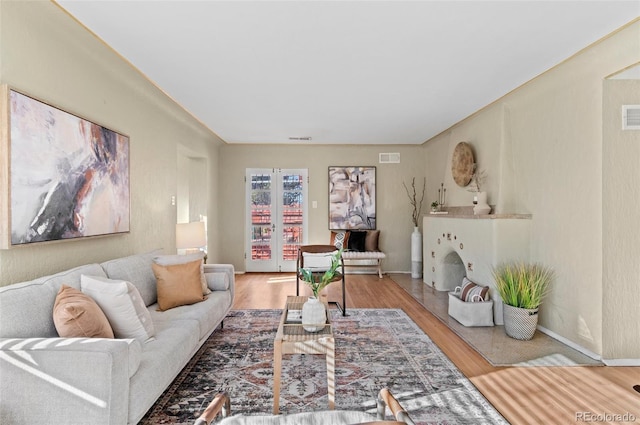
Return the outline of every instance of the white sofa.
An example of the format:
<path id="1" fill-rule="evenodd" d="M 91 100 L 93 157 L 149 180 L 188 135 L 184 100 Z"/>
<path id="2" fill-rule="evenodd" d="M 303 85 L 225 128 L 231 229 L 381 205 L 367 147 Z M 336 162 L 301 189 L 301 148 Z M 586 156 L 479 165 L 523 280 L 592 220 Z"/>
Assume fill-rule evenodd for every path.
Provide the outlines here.
<path id="1" fill-rule="evenodd" d="M 0 287 L 0 423 L 4 425 L 17 424 L 136 424 L 140 420 L 210 335 L 222 322 L 232 305 L 234 297 L 234 270 L 232 265 L 204 265 L 207 284 L 212 291 L 204 301 L 163 311 L 157 311 L 156 281 L 151 265 L 158 251 L 113 260 L 100 264 L 90 264 L 26 282 Z M 64 284 L 80 290 L 80 278 L 82 274 L 125 280 L 134 284 L 145 302 L 152 318 L 156 333 L 154 338 L 142 343 L 137 339 L 59 338 L 53 320 L 53 308 L 58 289 Z"/>

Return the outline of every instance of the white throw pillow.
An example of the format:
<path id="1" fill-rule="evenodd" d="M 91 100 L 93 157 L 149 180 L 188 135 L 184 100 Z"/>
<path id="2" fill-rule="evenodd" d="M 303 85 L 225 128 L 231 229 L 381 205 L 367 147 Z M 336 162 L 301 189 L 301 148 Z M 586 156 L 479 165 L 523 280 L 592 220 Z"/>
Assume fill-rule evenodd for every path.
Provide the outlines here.
<path id="1" fill-rule="evenodd" d="M 122 280 L 114 280 L 102 277 L 81 275 L 81 291 L 95 300 L 107 317 L 116 338 L 134 338 L 143 343 L 155 335 L 155 329 L 150 315 L 138 290 L 132 283 Z"/>
<path id="2" fill-rule="evenodd" d="M 332 252 L 315 253 L 305 252 L 302 253 L 303 257 L 303 264 L 305 269 L 309 269 L 313 271 L 326 271 L 331 267 L 332 263 L 332 257 L 337 251 Z"/>
<path id="3" fill-rule="evenodd" d="M 165 255 L 157 256 L 153 258 L 153 262 L 161 266 L 167 266 L 183 264 L 189 263 L 194 261 L 198 259 L 202 260 L 201 267 L 200 279 L 203 293 L 203 295 L 207 295 L 211 293 L 211 291 L 208 287 L 206 278 L 204 272 L 204 253 L 200 252 L 200 253 L 181 255 Z"/>

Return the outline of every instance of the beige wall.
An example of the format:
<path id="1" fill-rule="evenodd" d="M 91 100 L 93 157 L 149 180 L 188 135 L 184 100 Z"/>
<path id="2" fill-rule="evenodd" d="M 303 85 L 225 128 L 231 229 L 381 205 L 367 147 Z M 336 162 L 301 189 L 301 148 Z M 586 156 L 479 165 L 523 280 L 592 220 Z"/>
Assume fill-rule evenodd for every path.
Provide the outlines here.
<path id="1" fill-rule="evenodd" d="M 622 269 L 630 258 L 611 255 L 603 256 L 603 127 L 602 123 L 603 81 L 605 77 L 640 60 L 640 22 L 636 22 L 583 51 L 426 143 L 426 161 L 429 182 L 444 181 L 448 189 L 450 205 L 470 205 L 470 194 L 453 184 L 450 169 L 441 164 L 449 164 L 453 148 L 459 141 L 469 141 L 477 152 L 479 167 L 487 170 L 489 201 L 497 206 L 498 212 L 532 213 L 531 260 L 552 266 L 558 274 L 554 288 L 541 310 L 540 324 L 551 331 L 595 353 L 616 358 L 622 356 L 640 359 L 640 347 L 637 343 L 637 331 L 633 339 L 617 334 L 614 351 L 603 348 L 603 332 L 620 323 L 607 323 L 603 318 L 602 298 L 609 287 L 603 285 L 603 260 Z M 617 193 L 624 199 L 640 185 L 637 172 L 623 174 L 617 169 L 611 182 L 626 175 L 625 190 Z M 622 311 L 638 310 L 638 299 L 619 297 Z M 633 155 L 637 166 L 637 146 L 620 151 L 621 155 Z M 636 243 L 628 254 L 637 259 L 640 252 Z M 613 171 L 618 164 L 612 164 L 607 167 Z M 633 202 L 637 202 L 637 195 L 632 195 Z"/>
<path id="2" fill-rule="evenodd" d="M 605 80 L 604 85 L 604 97 L 603 180 L 603 357 L 628 359 L 640 357 L 640 223 L 638 219 L 640 212 L 640 130 L 622 130 L 622 105 L 640 105 L 640 80 Z"/>
<path id="3" fill-rule="evenodd" d="M 307 168 L 309 172 L 309 201 L 318 201 L 318 208 L 309 208 L 309 234 L 308 243 L 328 243 L 330 235 L 328 228 L 328 167 L 343 165 L 376 166 L 377 218 L 377 228 L 381 230 L 380 246 L 388 254 L 382 268 L 387 271 L 410 271 L 410 235 L 413 229 L 409 200 L 402 186 L 403 181 L 410 182 L 414 176 L 420 184 L 426 173 L 422 146 L 395 146 L 375 145 L 351 146 L 239 145 L 225 145 L 221 150 L 221 183 L 219 204 L 220 224 L 224 231 L 221 236 L 221 245 L 225 247 L 220 259 L 235 265 L 237 270 L 244 270 L 245 194 L 244 176 L 246 168 Z M 400 152 L 401 164 L 378 164 L 378 154 L 384 152 Z M 436 199 L 426 194 L 423 212 L 427 211 L 429 199 Z"/>
<path id="4" fill-rule="evenodd" d="M 131 233 L 126 235 L 35 245 L 0 251 L 0 284 L 4 285 L 44 275 L 89 262 L 98 262 L 112 258 L 158 248 L 174 252 L 176 211 L 169 199 L 177 192 L 177 144 L 184 145 L 214 165 L 208 169 L 212 196 L 207 202 L 209 209 L 218 207 L 211 202 L 217 196 L 217 146 L 220 141 L 84 28 L 51 2 L 2 2 L 0 6 L 0 81 L 61 108 L 128 135 L 130 139 L 131 171 Z M 218 238 L 218 228 L 210 225 L 210 238 Z M 213 210 L 210 216 L 216 224 L 217 218 Z M 213 246 L 211 255 L 214 259 L 217 251 Z"/>

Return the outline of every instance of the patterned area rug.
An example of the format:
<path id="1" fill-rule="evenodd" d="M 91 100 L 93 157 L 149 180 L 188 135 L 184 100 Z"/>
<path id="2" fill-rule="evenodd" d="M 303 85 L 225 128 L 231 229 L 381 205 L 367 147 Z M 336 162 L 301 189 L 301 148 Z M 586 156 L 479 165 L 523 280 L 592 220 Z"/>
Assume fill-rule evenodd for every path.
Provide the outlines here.
<path id="1" fill-rule="evenodd" d="M 332 310 L 336 341 L 336 409 L 367 411 L 375 415 L 375 399 L 380 388 L 388 387 L 418 424 L 508 424 L 504 419 L 415 323 L 400 309 L 350 309 L 346 318 Z M 256 414 L 270 414 L 273 406 L 273 342 L 281 314 L 281 310 L 235 310 L 225 319 L 223 331 L 217 329 L 140 423 L 143 424 L 192 424 L 218 391 L 225 390 L 230 395 L 233 413 Z M 307 355 L 289 355 L 284 357 L 280 406 L 282 413 L 327 410 L 327 400 L 326 364 L 323 356 Z"/>

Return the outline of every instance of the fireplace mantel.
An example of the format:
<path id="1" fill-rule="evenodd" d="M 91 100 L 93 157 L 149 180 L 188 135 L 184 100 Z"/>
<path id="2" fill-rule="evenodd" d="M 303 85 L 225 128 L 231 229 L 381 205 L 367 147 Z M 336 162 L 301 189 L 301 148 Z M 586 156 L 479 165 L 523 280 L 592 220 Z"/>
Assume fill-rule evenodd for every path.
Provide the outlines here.
<path id="1" fill-rule="evenodd" d="M 430 214 L 424 216 L 424 217 L 437 218 L 450 218 L 473 219 L 487 219 L 491 220 L 500 219 L 531 219 L 533 215 L 529 214 L 484 214 L 480 215 L 460 213 L 449 213 L 445 214 L 439 213 L 434 214 L 430 213 Z"/>
<path id="2" fill-rule="evenodd" d="M 533 215 L 529 214 L 509 213 L 475 215 L 473 212 L 473 206 L 453 206 L 445 208 L 443 212 L 425 214 L 423 217 L 446 218 L 478 219 L 531 219 Z M 495 210 L 495 206 L 491 207 Z"/>

